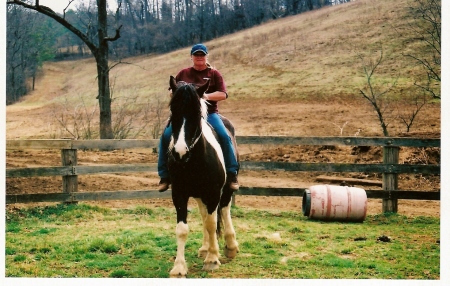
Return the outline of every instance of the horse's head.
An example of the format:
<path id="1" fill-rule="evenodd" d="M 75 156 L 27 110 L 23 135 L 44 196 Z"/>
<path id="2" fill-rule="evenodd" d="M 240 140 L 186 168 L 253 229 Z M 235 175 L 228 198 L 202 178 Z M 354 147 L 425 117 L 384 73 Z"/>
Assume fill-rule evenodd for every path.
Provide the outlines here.
<path id="1" fill-rule="evenodd" d="M 201 118 L 206 118 L 206 102 L 202 99 L 204 92 L 209 88 L 209 81 L 205 84 L 197 88 L 193 84 L 189 84 L 181 81 L 177 83 L 174 77 L 171 75 L 169 84 L 172 91 L 172 97 L 170 103 L 172 131 L 172 139 L 170 143 L 169 148 L 172 156 L 176 161 L 187 162 L 191 155 L 191 150 L 198 141 L 202 135 Z"/>

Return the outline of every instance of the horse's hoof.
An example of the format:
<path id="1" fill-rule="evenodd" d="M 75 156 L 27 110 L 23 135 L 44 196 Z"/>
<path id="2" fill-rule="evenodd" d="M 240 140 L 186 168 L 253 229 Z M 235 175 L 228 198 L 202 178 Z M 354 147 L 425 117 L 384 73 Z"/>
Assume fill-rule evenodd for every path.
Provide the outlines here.
<path id="1" fill-rule="evenodd" d="M 170 274 L 170 278 L 187 278 L 187 274 L 185 275 L 183 275 L 180 273 L 177 275 Z"/>
<path id="2" fill-rule="evenodd" d="M 181 264 L 176 264 L 170 272 L 170 277 L 173 278 L 186 278 L 187 276 L 187 267 L 185 264 L 179 263 Z"/>
<path id="3" fill-rule="evenodd" d="M 172 271 L 170 271 L 170 278 L 186 278 L 187 276 L 187 271 L 180 271 L 172 269 Z"/>
<path id="4" fill-rule="evenodd" d="M 224 253 L 226 257 L 231 259 L 235 258 L 238 252 L 239 252 L 239 248 L 237 247 L 234 249 L 229 249 L 225 244 Z"/>
<path id="5" fill-rule="evenodd" d="M 203 266 L 202 270 L 209 271 L 217 270 L 219 268 L 221 264 L 219 260 L 212 262 L 205 262 Z"/>

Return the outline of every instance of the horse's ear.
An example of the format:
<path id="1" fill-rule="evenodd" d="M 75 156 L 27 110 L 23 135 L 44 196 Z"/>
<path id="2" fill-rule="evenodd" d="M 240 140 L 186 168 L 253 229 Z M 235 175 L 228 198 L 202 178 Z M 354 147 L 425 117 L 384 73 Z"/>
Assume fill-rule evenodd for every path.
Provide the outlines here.
<path id="1" fill-rule="evenodd" d="M 206 83 L 196 89 L 198 94 L 200 98 L 202 98 L 204 94 L 208 89 L 209 88 L 210 80 L 208 79 Z"/>
<path id="2" fill-rule="evenodd" d="M 168 88 L 172 90 L 172 94 L 173 93 L 176 91 L 177 87 L 176 81 L 174 77 L 171 74 L 169 82 L 170 88 Z"/>

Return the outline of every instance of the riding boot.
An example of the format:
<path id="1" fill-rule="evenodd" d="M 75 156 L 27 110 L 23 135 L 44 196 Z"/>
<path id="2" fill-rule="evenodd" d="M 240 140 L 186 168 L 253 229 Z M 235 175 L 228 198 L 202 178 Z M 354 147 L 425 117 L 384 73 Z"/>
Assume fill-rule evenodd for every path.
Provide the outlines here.
<path id="1" fill-rule="evenodd" d="M 158 189 L 156 189 L 160 192 L 163 192 L 167 190 L 168 190 L 170 183 L 170 179 L 168 178 L 161 178 L 160 183 L 159 181 Z"/>
<path id="2" fill-rule="evenodd" d="M 227 174 L 227 184 L 228 184 L 230 189 L 234 191 L 238 191 L 239 189 L 239 185 L 237 175 L 238 174 L 232 173 L 231 172 Z"/>

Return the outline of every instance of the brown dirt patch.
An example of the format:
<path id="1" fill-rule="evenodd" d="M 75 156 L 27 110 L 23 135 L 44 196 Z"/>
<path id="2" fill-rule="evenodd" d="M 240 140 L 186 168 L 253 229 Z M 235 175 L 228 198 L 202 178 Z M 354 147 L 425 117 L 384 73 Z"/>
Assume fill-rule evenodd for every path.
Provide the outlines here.
<path id="1" fill-rule="evenodd" d="M 302 136 L 338 136 L 340 131 L 332 122 L 339 122 L 334 118 L 343 110 L 347 110 L 346 120 L 353 123 L 347 125 L 348 129 L 360 126 L 376 126 L 376 118 L 370 120 L 356 109 L 352 114 L 348 101 L 345 105 L 338 103 L 321 105 L 314 103 L 288 103 L 274 100 L 270 105 L 263 101 L 255 101 L 250 105 L 229 101 L 221 110 L 237 125 L 237 135 L 279 135 Z M 316 146 L 240 146 L 241 160 L 264 161 L 307 162 L 378 163 L 382 161 L 382 148 L 360 148 L 348 146 L 328 147 Z M 381 180 L 381 174 L 361 173 L 333 174 L 297 172 L 267 171 L 260 172 L 252 171 L 242 171 L 240 175 L 241 186 L 292 187 L 306 188 L 323 182 L 316 181 L 319 175 L 327 175 L 374 180 Z M 129 173 L 125 174 L 79 175 L 79 191 L 149 190 L 155 188 L 159 180 L 156 173 Z M 157 156 L 149 150 L 142 149 L 107 151 L 78 151 L 78 165 L 147 163 L 156 162 Z M 36 167 L 41 166 L 61 166 L 60 150 L 18 150 L 6 152 L 6 168 Z M 33 178 L 6 178 L 6 194 L 60 192 L 62 184 L 60 177 L 35 177 Z M 263 209 L 301 211 L 301 197 L 292 197 L 236 196 L 236 204 L 243 207 Z M 400 161 L 409 164 L 440 164 L 440 148 L 402 148 L 400 152 Z M 410 216 L 440 216 L 440 201 L 399 200 L 399 213 Z M 403 174 L 399 178 L 399 188 L 405 190 L 417 190 L 436 191 L 440 189 L 440 176 Z M 439 124 L 440 120 L 436 107 L 431 106 L 424 111 L 415 133 L 409 136 L 440 138 L 440 133 L 436 131 L 429 131 L 429 126 Z M 137 204 L 151 206 L 171 206 L 171 200 L 155 200 L 99 202 L 95 203 L 116 208 L 129 207 Z M 36 126 L 27 121 L 40 114 L 42 110 L 33 115 L 33 111 L 27 110 L 28 114 L 27 120 L 20 119 L 24 112 L 11 110 L 8 114 L 9 120 L 20 121 L 21 133 L 29 127 L 32 134 Z M 382 213 L 381 200 L 369 199 L 368 214 Z M 376 133 L 365 127 L 363 136 L 374 136 Z M 372 186 L 355 186 L 367 189 L 377 189 Z M 401 135 L 400 129 L 395 129 L 398 135 Z M 8 137 L 14 136 L 10 129 Z M 344 135 L 349 136 L 348 132 L 344 130 Z"/>

